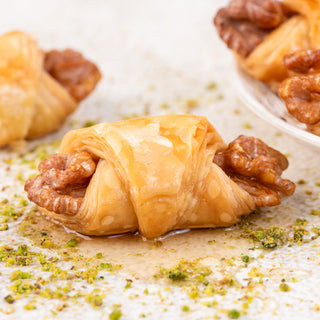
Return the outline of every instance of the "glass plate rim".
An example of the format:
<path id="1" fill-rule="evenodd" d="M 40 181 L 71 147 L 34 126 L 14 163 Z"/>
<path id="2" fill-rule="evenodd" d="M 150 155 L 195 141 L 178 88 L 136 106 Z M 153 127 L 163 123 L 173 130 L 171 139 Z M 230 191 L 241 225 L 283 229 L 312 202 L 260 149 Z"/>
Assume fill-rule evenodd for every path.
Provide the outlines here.
<path id="1" fill-rule="evenodd" d="M 286 111 L 285 117 L 280 117 L 275 114 L 263 103 L 259 99 L 257 90 L 265 92 L 268 94 L 273 96 L 272 98 L 277 100 L 277 104 L 282 105 L 282 110 L 286 109 L 284 102 L 265 84 L 262 82 L 253 78 L 247 74 L 241 68 L 235 61 L 232 74 L 232 81 L 236 88 L 240 100 L 252 111 L 258 116 L 269 123 L 276 128 L 302 141 L 317 147 L 320 147 L 320 137 L 307 131 L 303 127 L 304 125 L 300 123 L 295 119 Z M 290 123 L 288 122 L 288 118 L 290 118 Z M 258 88 L 256 90 L 252 87 Z M 252 94 L 253 92 L 257 94 Z"/>

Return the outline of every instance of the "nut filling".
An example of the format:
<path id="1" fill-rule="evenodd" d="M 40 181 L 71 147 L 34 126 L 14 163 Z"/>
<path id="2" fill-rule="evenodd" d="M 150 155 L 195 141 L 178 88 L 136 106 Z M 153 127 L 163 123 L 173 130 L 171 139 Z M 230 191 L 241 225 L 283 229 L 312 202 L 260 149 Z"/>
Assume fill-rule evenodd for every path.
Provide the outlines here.
<path id="1" fill-rule="evenodd" d="M 79 210 L 88 185 L 91 177 L 94 173 L 96 168 L 96 163 L 92 156 L 86 151 L 72 153 L 68 155 L 64 154 L 56 154 L 50 158 L 43 161 L 39 164 L 39 168 L 40 174 L 37 176 L 28 180 L 25 185 L 25 191 L 27 192 L 29 200 L 50 211 L 61 214 L 75 215 Z"/>
<path id="2" fill-rule="evenodd" d="M 272 206 L 280 204 L 283 196 L 293 195 L 295 188 L 294 182 L 281 178 L 282 173 L 288 166 L 288 161 L 284 155 L 278 151 L 268 146 L 259 139 L 242 135 L 229 144 L 226 150 L 220 152 L 215 155 L 214 162 L 222 168 L 229 176 L 235 182 L 252 196 L 255 202 L 256 206 Z"/>
<path id="3" fill-rule="evenodd" d="M 62 51 L 54 50 L 46 52 L 44 60 L 44 67 L 47 72 L 64 87 L 78 103 L 91 93 L 100 79 L 101 75 L 96 65 L 83 57 L 80 53 L 70 49 L 66 49 Z"/>
<path id="4" fill-rule="evenodd" d="M 284 21 L 287 16 L 282 4 L 276 0 L 232 0 L 228 6 L 219 10 L 214 19 L 214 23 L 221 38 L 227 45 L 231 49 L 238 53 L 241 56 L 245 58 L 268 36 L 270 32 Z"/>
<path id="5" fill-rule="evenodd" d="M 283 60 L 285 67 L 289 70 L 300 74 L 284 80 L 278 92 L 280 96 L 283 99 L 289 112 L 298 120 L 308 125 L 310 130 L 312 131 L 318 127 L 320 123 L 320 50 L 303 50 L 286 55 Z"/>

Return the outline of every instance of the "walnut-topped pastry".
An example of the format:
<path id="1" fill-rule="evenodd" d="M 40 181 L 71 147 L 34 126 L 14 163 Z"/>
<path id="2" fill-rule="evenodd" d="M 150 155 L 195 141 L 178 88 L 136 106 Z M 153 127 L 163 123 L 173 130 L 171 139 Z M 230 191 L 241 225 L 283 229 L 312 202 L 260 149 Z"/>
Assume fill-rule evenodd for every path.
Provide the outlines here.
<path id="1" fill-rule="evenodd" d="M 308 130 L 320 136 L 319 82 L 320 52 L 320 0 L 269 0 L 265 1 L 259 0 L 232 0 L 228 6 L 219 10 L 214 20 L 219 35 L 233 51 L 240 66 L 251 76 L 268 84 L 283 99 L 289 112 L 301 122 L 306 124 Z"/>
<path id="2" fill-rule="evenodd" d="M 238 222 L 241 216 L 249 214 L 258 206 L 268 206 L 280 204 L 282 197 L 293 194 L 295 187 L 291 181 L 281 178 L 282 171 L 288 167 L 288 161 L 281 153 L 269 147 L 258 139 L 241 136 L 233 142 L 228 147 L 214 128 L 205 117 L 186 115 L 168 115 L 121 121 L 72 131 L 63 138 L 59 153 L 41 163 L 39 167 L 40 174 L 26 182 L 25 188 L 29 199 L 37 204 L 42 212 L 70 228 L 85 234 L 94 235 L 105 235 L 139 230 L 142 235 L 148 238 L 154 238 L 174 229 L 228 226 Z"/>
<path id="3" fill-rule="evenodd" d="M 43 52 L 32 38 L 24 32 L 17 31 L 5 34 L 0 37 L 0 125 L 0 147 L 16 140 L 36 138 L 44 135 L 59 128 L 67 116 L 76 110 L 78 103 L 88 95 L 95 87 L 101 76 L 97 67 L 91 62 L 86 59 L 78 52 L 71 50 Z"/>
<path id="4" fill-rule="evenodd" d="M 214 20 L 218 32 L 220 36 L 233 51 L 241 67 L 251 76 L 268 84 L 274 89 L 278 89 L 280 83 L 291 74 L 283 64 L 283 58 L 286 54 L 300 50 L 318 49 L 320 46 L 320 35 L 318 31 L 320 28 L 320 0 L 314 0 L 232 0 L 226 8 L 223 8 L 218 11 Z"/>

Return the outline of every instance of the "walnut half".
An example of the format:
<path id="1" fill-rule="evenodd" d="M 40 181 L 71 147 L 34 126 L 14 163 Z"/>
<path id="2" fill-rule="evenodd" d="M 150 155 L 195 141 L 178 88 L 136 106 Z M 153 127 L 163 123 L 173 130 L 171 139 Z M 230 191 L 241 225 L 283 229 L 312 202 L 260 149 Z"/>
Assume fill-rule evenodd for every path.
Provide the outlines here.
<path id="1" fill-rule="evenodd" d="M 232 0 L 227 7 L 220 9 L 217 13 L 214 19 L 214 23 L 221 38 L 227 45 L 231 49 L 238 53 L 241 56 L 245 58 L 267 37 L 271 30 L 279 25 L 286 18 L 286 14 L 282 4 L 276 0 Z"/>
<path id="2" fill-rule="evenodd" d="M 29 200 L 34 202 L 38 205 L 50 211 L 53 211 L 58 214 L 62 213 L 71 215 L 75 215 L 79 211 L 86 189 L 91 177 L 95 171 L 96 167 L 96 163 L 90 154 L 84 150 L 78 152 L 74 152 L 68 155 L 64 154 L 57 154 L 39 164 L 39 168 L 40 174 L 37 176 L 28 180 L 25 185 L 25 191 L 27 192 Z"/>
<path id="3" fill-rule="evenodd" d="M 45 53 L 44 63 L 44 67 L 46 71 L 62 85 L 77 102 L 81 101 L 91 93 L 101 78 L 101 73 L 95 64 L 88 60 L 80 53 L 70 49 L 66 49 L 61 51 L 56 50 L 52 50 Z"/>
<path id="4" fill-rule="evenodd" d="M 298 120 L 308 125 L 308 127 L 312 132 L 314 127 L 319 125 L 320 119 L 320 50 L 305 50 L 287 54 L 283 60 L 284 66 L 289 70 L 299 74 L 283 81 L 279 89 L 279 95 L 284 101 L 289 112 Z"/>
<path id="5" fill-rule="evenodd" d="M 273 206 L 281 203 L 281 198 L 293 194 L 295 190 L 295 184 L 289 180 L 281 178 L 281 174 L 288 166 L 288 160 L 282 153 L 268 146 L 259 139 L 252 137 L 247 137 L 241 134 L 238 138 L 231 142 L 226 150 L 219 152 L 215 155 L 214 162 L 222 168 L 230 177 L 234 181 L 254 198 L 256 206 Z"/>

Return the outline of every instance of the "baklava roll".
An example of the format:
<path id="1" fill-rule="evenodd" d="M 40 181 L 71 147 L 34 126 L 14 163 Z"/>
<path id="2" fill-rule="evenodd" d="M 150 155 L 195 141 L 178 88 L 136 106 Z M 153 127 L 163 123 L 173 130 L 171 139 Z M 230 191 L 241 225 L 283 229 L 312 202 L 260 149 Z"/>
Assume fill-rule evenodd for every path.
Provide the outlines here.
<path id="1" fill-rule="evenodd" d="M 28 139 L 40 137 L 59 128 L 69 114 L 76 110 L 78 103 L 88 95 L 94 88 L 101 76 L 98 68 L 79 53 L 69 49 L 62 51 L 55 51 L 43 52 L 32 38 L 24 32 L 17 31 L 5 34 L 0 37 L 0 147 L 16 140 Z"/>
<path id="2" fill-rule="evenodd" d="M 320 0 L 315 0 L 231 0 L 228 6 L 219 10 L 214 20 L 216 26 L 220 36 L 233 51 L 241 67 L 251 76 L 268 84 L 275 90 L 277 90 L 281 82 L 290 76 L 290 72 L 283 64 L 283 58 L 286 54 L 301 50 L 312 50 L 320 48 Z"/>
<path id="3" fill-rule="evenodd" d="M 258 206 L 280 204 L 282 196 L 294 193 L 294 183 L 279 177 L 288 164 L 287 159 L 279 152 L 267 146 L 258 139 L 241 136 L 228 146 L 224 142 L 218 133 L 205 117 L 189 115 L 166 115 L 108 123 L 71 131 L 63 138 L 59 153 L 41 163 L 39 167 L 40 173 L 37 177 L 28 180 L 25 186 L 29 199 L 37 204 L 42 212 L 72 229 L 88 235 L 106 235 L 138 230 L 145 238 L 155 238 L 173 229 L 229 226 L 238 222 L 241 216 L 249 214 Z"/>

